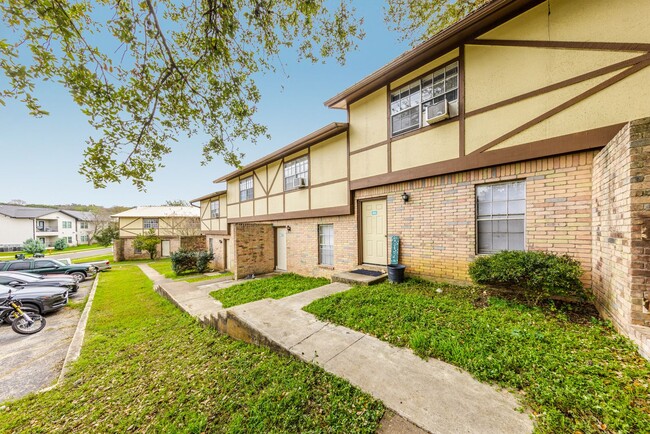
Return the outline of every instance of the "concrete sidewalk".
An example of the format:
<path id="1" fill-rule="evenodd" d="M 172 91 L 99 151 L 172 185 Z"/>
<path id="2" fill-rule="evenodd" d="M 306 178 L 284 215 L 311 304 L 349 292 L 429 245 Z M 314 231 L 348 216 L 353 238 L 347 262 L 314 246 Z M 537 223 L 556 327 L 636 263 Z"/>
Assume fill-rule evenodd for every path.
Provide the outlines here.
<path id="1" fill-rule="evenodd" d="M 316 299 L 349 289 L 344 283 L 334 283 L 278 300 L 266 299 L 226 309 L 208 295 L 217 288 L 191 288 L 189 284 L 158 279 L 154 286 L 183 310 L 237 339 L 270 347 L 280 352 L 294 355 L 305 361 L 317 364 L 329 372 L 346 379 L 359 388 L 379 399 L 391 410 L 427 431 L 435 433 L 485 433 L 530 433 L 534 425 L 528 414 L 517 411 L 519 404 L 513 395 L 477 381 L 460 369 L 435 359 L 424 360 L 416 356 L 409 349 L 398 348 L 363 333 L 322 321 L 301 309 Z M 227 282 L 231 285 L 239 282 Z"/>

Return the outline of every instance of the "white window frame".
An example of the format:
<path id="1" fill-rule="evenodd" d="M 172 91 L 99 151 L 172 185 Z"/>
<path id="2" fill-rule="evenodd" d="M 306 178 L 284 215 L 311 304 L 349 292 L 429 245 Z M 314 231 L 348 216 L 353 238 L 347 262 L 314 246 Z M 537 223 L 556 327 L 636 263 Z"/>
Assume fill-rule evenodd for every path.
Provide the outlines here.
<path id="1" fill-rule="evenodd" d="M 73 241 L 72 242 L 72 238 L 73 237 L 69 236 L 67 238 L 67 242 L 70 246 L 71 245 Z"/>
<path id="2" fill-rule="evenodd" d="M 526 251 L 526 206 L 527 202 L 526 193 L 526 184 L 525 180 L 515 180 L 513 181 L 477 185 L 475 190 L 476 196 L 475 204 L 476 206 L 476 253 L 480 255 L 496 253 L 500 251 Z M 505 249 L 482 249 L 479 242 L 482 232 L 480 228 L 482 222 L 491 222 L 491 228 L 492 240 L 491 244 L 494 248 L 494 234 L 506 234 L 507 246 Z M 480 200 L 480 189 L 488 188 L 493 189 L 499 186 L 507 186 L 506 193 L 506 200 L 494 201 L 493 191 L 490 192 L 490 201 L 484 201 Z M 511 198 L 512 192 L 510 186 L 516 184 L 523 184 L 523 195 L 520 197 Z M 517 246 L 511 245 L 510 234 L 522 234 L 522 246 Z M 505 203 L 505 212 L 494 213 L 494 203 Z M 516 202 L 523 202 L 523 209 L 519 212 L 509 212 L 513 208 Z M 490 203 L 490 213 L 480 210 L 480 203 Z M 496 222 L 500 225 L 505 225 L 507 229 L 494 231 L 494 223 Z M 510 228 L 514 224 L 521 225 L 522 231 L 511 231 Z M 521 203 L 517 204 L 521 207 Z"/>
<path id="3" fill-rule="evenodd" d="M 221 201 L 217 200 L 215 201 L 211 201 L 210 204 L 210 215 L 211 219 L 219 218 L 220 214 L 220 202 Z"/>
<path id="4" fill-rule="evenodd" d="M 245 178 L 240 179 L 239 184 L 240 202 L 250 201 L 254 199 L 254 186 L 253 177 L 252 175 Z"/>
<path id="5" fill-rule="evenodd" d="M 64 220 L 60 223 L 62 223 L 62 229 L 72 229 L 72 222 L 70 221 Z"/>
<path id="6" fill-rule="evenodd" d="M 159 219 L 157 218 L 143 218 L 143 229 L 158 229 L 159 227 Z"/>
<path id="7" fill-rule="evenodd" d="M 308 155 L 305 155 L 284 163 L 284 191 L 289 191 L 297 189 L 299 187 L 290 187 L 288 184 L 290 180 L 299 178 L 304 179 L 305 186 L 309 185 L 309 159 Z"/>
<path id="8" fill-rule="evenodd" d="M 319 265 L 334 267 L 334 224 L 318 224 L 318 259 Z M 330 229 L 331 233 L 324 233 L 323 229 L 327 228 Z"/>
<path id="9" fill-rule="evenodd" d="M 423 117 L 427 107 L 444 99 L 450 102 L 458 101 L 459 94 L 460 76 L 459 62 L 457 60 L 439 68 L 419 79 L 411 82 L 391 92 L 389 109 L 390 115 L 390 122 L 391 136 L 393 137 L 413 131 L 423 127 Z M 398 130 L 393 130 L 394 118 L 418 107 L 417 112 L 418 123 Z"/>
<path id="10" fill-rule="evenodd" d="M 84 221 L 80 222 L 80 229 L 88 229 L 88 222 Z"/>

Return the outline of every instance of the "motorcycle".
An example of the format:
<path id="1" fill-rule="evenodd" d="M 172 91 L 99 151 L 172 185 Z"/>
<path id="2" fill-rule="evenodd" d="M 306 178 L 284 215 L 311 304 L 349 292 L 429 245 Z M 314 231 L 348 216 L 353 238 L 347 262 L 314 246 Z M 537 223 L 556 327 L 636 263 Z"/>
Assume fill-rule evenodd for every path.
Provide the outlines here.
<path id="1" fill-rule="evenodd" d="M 46 323 L 45 318 L 38 314 L 29 312 L 23 310 L 20 301 L 14 300 L 10 289 L 6 299 L 0 303 L 0 323 L 10 316 L 13 316 L 13 320 L 11 324 L 12 328 L 16 333 L 28 335 L 37 333 L 45 327 Z"/>

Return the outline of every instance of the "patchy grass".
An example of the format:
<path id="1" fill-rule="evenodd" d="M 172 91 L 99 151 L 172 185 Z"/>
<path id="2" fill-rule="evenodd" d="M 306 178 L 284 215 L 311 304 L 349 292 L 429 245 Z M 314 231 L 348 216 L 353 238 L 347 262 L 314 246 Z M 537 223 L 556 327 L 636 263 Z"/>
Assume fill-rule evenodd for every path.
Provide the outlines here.
<path id="1" fill-rule="evenodd" d="M 519 390 L 524 402 L 529 405 L 536 417 L 536 432 L 543 433 L 632 433 L 650 432 L 650 364 L 638 355 L 633 344 L 614 330 L 609 323 L 599 319 L 592 309 L 583 310 L 570 305 L 530 306 L 519 301 L 493 295 L 477 287 L 465 288 L 410 279 L 403 285 L 382 284 L 370 287 L 359 287 L 314 302 L 304 309 L 319 317 L 375 336 L 396 345 L 409 347 L 422 357 L 434 357 L 463 368 L 480 380 Z"/>
<path id="2" fill-rule="evenodd" d="M 118 269 L 101 277 L 94 301 L 80 359 L 73 365 L 69 376 L 59 388 L 40 394 L 33 394 L 16 401 L 5 403 L 0 420 L 0 432 L 39 432 L 43 433 L 98 432 L 179 432 L 192 433 L 215 432 L 319 432 L 374 433 L 384 410 L 381 403 L 319 368 L 254 346 L 235 341 L 199 324 L 152 290 L 150 282 L 136 266 L 121 264 Z"/>
<path id="3" fill-rule="evenodd" d="M 234 274 L 232 272 L 226 271 L 228 272 L 224 272 L 217 274 L 219 275 L 199 275 L 195 277 L 184 278 L 186 277 L 184 276 L 178 279 L 183 280 L 189 283 L 212 280 L 220 279 L 231 276 Z"/>
<path id="4" fill-rule="evenodd" d="M 81 258 L 71 259 L 72 263 L 81 263 L 90 262 L 103 261 L 107 260 L 113 263 L 113 255 L 111 254 L 106 254 L 108 255 L 103 255 L 93 256 Z"/>
<path id="5" fill-rule="evenodd" d="M 89 250 L 102 249 L 106 247 L 97 244 L 87 245 L 83 244 L 85 245 L 80 245 L 66 248 L 62 250 L 48 249 L 43 253 L 47 256 L 49 256 L 70 253 L 81 251 Z M 11 260 L 15 259 L 15 254 L 24 254 L 29 257 L 33 256 L 31 253 L 27 253 L 23 251 L 18 251 L 16 252 L 6 252 L 0 253 L 0 260 Z"/>
<path id="6" fill-rule="evenodd" d="M 306 277 L 291 273 L 287 273 L 267 278 L 257 279 L 209 293 L 214 298 L 220 301 L 225 308 L 267 298 L 279 299 L 294 294 L 328 284 L 330 281 L 325 278 L 320 278 Z"/>
<path id="7" fill-rule="evenodd" d="M 152 262 L 147 262 L 148 265 L 162 275 L 169 279 L 189 281 L 189 283 L 207 280 L 211 280 L 233 275 L 231 272 L 227 272 L 214 276 L 210 276 L 200 273 L 190 273 L 178 275 L 173 271 L 172 266 L 171 259 L 167 258 Z"/>

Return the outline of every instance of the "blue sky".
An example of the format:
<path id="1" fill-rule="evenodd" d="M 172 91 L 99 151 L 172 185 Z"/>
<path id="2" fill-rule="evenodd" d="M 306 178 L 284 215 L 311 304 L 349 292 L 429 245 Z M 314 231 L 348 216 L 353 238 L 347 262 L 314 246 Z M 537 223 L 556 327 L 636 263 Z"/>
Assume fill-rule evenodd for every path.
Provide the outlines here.
<path id="1" fill-rule="evenodd" d="M 62 86 L 51 83 L 39 86 L 37 94 L 50 116 L 33 119 L 19 102 L 11 101 L 4 107 L 0 106 L 0 147 L 2 154 L 4 187 L 0 194 L 0 203 L 18 199 L 31 203 L 52 204 L 72 203 L 133 206 L 163 204 L 166 200 L 181 199 L 189 200 L 216 190 L 221 186 L 212 183 L 213 179 L 234 170 L 216 158 L 207 166 L 200 166 L 202 138 L 180 139 L 163 163 L 167 166 L 154 174 L 154 182 L 147 184 L 147 192 L 140 192 L 127 181 L 120 184 L 112 184 L 103 189 L 96 190 L 78 173 L 87 139 L 94 132 Z M 262 100 L 257 120 L 267 125 L 272 139 L 253 146 L 244 144 L 240 147 L 246 155 L 244 163 L 253 161 L 331 122 L 346 120 L 345 111 L 324 108 L 323 102 L 390 61 L 409 48 L 406 43 L 399 41 L 399 34 L 389 31 L 384 23 L 381 3 L 373 0 L 355 1 L 360 16 L 364 17 L 365 38 L 360 42 L 357 50 L 349 54 L 346 65 L 341 66 L 332 60 L 325 64 L 299 63 L 289 61 L 295 57 L 288 53 L 282 57 L 286 65 L 284 73 L 267 74 L 257 81 L 262 93 Z"/>

